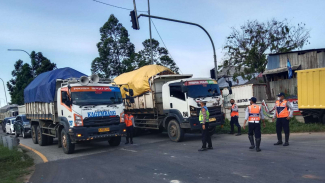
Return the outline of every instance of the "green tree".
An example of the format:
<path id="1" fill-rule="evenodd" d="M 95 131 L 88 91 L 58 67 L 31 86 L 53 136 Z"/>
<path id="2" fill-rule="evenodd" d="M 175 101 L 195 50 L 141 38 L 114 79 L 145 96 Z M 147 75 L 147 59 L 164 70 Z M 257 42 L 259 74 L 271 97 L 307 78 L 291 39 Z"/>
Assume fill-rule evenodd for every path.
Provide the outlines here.
<path id="1" fill-rule="evenodd" d="M 128 32 L 113 14 L 111 14 L 107 22 L 100 29 L 100 33 L 101 37 L 100 41 L 97 45 L 99 56 L 92 61 L 91 68 L 92 73 L 97 73 L 100 77 L 111 78 L 117 76 L 121 74 L 126 70 L 124 64 L 127 63 L 131 64 L 130 59 L 131 55 L 134 54 L 134 45 L 130 41 Z"/>
<path id="2" fill-rule="evenodd" d="M 19 60 L 14 64 L 15 70 L 12 71 L 12 75 L 13 77 L 7 84 L 8 89 L 11 96 L 11 103 L 14 104 L 23 105 L 24 103 L 24 90 L 33 79 L 32 69 L 28 63 L 23 64 L 23 61 Z"/>
<path id="3" fill-rule="evenodd" d="M 160 65 L 170 68 L 173 72 L 178 73 L 179 69 L 173 59 L 167 55 L 169 54 L 167 49 L 159 46 L 160 44 L 157 40 L 153 39 L 152 40 L 153 60 L 153 64 Z M 139 55 L 135 62 L 138 66 L 138 68 L 143 66 L 146 65 L 152 64 L 151 61 L 151 54 L 150 39 L 147 39 L 142 43 L 144 47 L 143 50 L 139 51 Z"/>
<path id="4" fill-rule="evenodd" d="M 24 64 L 22 60 L 18 60 L 14 65 L 14 69 L 12 73 L 13 78 L 8 82 L 7 83 L 8 90 L 10 95 L 11 95 L 11 103 L 14 104 L 23 105 L 24 103 L 24 90 L 33 80 L 35 78 L 40 74 L 44 72 L 50 71 L 56 68 L 56 64 L 55 63 L 51 63 L 50 60 L 43 56 L 41 52 L 36 53 L 34 50 L 31 54 L 31 64 L 25 63 Z"/>
<path id="5" fill-rule="evenodd" d="M 234 79 L 240 75 L 244 78 L 249 79 L 253 78 L 253 73 L 262 73 L 265 71 L 267 63 L 267 53 L 281 53 L 291 51 L 295 49 L 301 49 L 304 45 L 308 43 L 309 35 L 309 30 L 305 29 L 305 24 L 299 24 L 296 26 L 290 25 L 287 20 L 280 21 L 273 19 L 264 23 L 265 22 L 253 21 L 247 21 L 240 29 L 232 28 L 232 31 L 227 38 L 224 48 L 226 52 L 224 62 L 221 67 L 236 66 L 236 72 L 234 75 Z"/>
<path id="6" fill-rule="evenodd" d="M 35 51 L 32 51 L 30 55 L 31 55 L 31 69 L 32 67 L 33 76 L 35 77 L 44 72 L 49 71 L 50 71 L 56 68 L 56 64 L 55 63 L 51 63 L 51 61 L 45 57 L 43 55 L 41 52 L 36 53 Z"/>

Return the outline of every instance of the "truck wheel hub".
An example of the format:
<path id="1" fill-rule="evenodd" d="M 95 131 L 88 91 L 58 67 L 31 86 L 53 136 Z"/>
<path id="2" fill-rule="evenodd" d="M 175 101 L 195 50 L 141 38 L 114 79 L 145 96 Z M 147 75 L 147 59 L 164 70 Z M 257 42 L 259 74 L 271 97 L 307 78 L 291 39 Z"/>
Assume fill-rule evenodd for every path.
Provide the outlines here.
<path id="1" fill-rule="evenodd" d="M 67 142 L 66 135 L 63 135 L 62 138 L 62 144 L 66 149 L 67 145 Z"/>
<path id="2" fill-rule="evenodd" d="M 170 128 L 170 132 L 171 136 L 175 137 L 177 133 L 177 130 L 175 125 L 172 125 Z"/>

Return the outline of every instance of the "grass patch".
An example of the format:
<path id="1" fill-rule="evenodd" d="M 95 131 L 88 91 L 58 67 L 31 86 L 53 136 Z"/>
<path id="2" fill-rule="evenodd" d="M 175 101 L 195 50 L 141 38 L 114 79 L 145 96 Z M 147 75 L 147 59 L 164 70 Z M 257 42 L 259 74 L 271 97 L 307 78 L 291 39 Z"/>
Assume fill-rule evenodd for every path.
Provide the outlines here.
<path id="1" fill-rule="evenodd" d="M 16 150 L 10 150 L 6 147 L 0 146 L 0 183 L 16 183 L 18 178 L 28 173 L 27 168 L 32 166 L 33 164 L 33 159 L 24 153 Z M 25 160 L 23 162 L 22 158 L 23 159 Z"/>
<path id="2" fill-rule="evenodd" d="M 307 132 L 325 132 L 325 125 L 319 123 L 315 123 L 307 124 L 299 122 L 294 118 L 293 117 L 290 121 L 289 126 L 290 124 L 290 133 Z M 276 132 L 276 122 L 270 122 L 267 120 L 265 120 L 266 126 L 264 129 L 262 126 L 261 131 L 261 133 L 264 134 L 275 134 Z M 218 134 L 224 134 L 229 132 L 231 128 L 230 126 L 230 122 L 227 118 L 225 121 L 224 127 L 222 129 L 219 125 L 216 130 Z M 248 127 L 247 125 L 245 131 L 242 127 L 242 134 L 247 134 L 248 132 Z M 237 132 L 237 128 L 235 125 L 235 132 Z"/>

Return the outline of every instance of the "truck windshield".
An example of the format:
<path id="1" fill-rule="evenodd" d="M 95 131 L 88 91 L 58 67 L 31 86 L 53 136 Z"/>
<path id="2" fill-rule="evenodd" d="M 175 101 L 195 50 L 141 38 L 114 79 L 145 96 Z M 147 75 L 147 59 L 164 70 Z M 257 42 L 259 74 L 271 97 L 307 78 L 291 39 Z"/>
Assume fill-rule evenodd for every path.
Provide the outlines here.
<path id="1" fill-rule="evenodd" d="M 218 84 L 207 84 L 205 85 L 192 85 L 188 86 L 188 96 L 192 98 L 196 98 L 207 97 L 217 96 L 220 95 L 220 90 Z"/>
<path id="2" fill-rule="evenodd" d="M 122 97 L 120 92 L 116 92 L 96 91 L 85 91 L 83 92 L 73 92 L 71 93 L 72 103 L 76 105 L 98 105 L 105 104 L 103 105 L 110 104 L 118 104 L 122 103 Z"/>

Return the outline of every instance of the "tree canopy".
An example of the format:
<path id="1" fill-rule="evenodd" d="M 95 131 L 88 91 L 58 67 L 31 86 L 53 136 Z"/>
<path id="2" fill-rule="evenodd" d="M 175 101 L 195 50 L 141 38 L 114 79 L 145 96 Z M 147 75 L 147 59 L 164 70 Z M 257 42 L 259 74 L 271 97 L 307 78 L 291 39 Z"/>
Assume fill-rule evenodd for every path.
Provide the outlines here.
<path id="1" fill-rule="evenodd" d="M 165 66 L 169 68 L 177 74 L 179 69 L 176 64 L 170 56 L 167 49 L 159 46 L 159 42 L 152 38 L 153 56 L 153 63 L 151 63 L 150 46 L 150 39 L 146 39 L 142 44 L 144 48 L 138 52 L 135 52 L 135 46 L 131 42 L 129 38 L 128 32 L 118 20 L 114 15 L 110 15 L 108 21 L 100 29 L 101 39 L 97 46 L 99 54 L 99 57 L 97 57 L 92 61 L 91 68 L 91 72 L 97 74 L 101 77 L 108 78 L 112 78 L 117 76 L 125 72 L 132 71 L 146 65 L 155 64 Z"/>
<path id="2" fill-rule="evenodd" d="M 273 19 L 266 22 L 260 22 L 256 20 L 252 21 L 247 21 L 240 29 L 232 28 L 232 31 L 227 38 L 224 48 L 226 52 L 224 62 L 221 67 L 236 66 L 236 72 L 233 77 L 236 77 L 240 75 L 244 78 L 251 79 L 254 73 L 262 73 L 265 71 L 267 63 L 267 53 L 281 53 L 291 51 L 296 49 L 300 49 L 306 44 L 308 44 L 309 34 L 309 30 L 305 29 L 305 24 L 301 23 L 296 26 L 290 25 L 287 20 L 280 21 Z"/>
<path id="3" fill-rule="evenodd" d="M 25 63 L 21 60 L 16 61 L 14 65 L 14 69 L 12 72 L 12 77 L 13 77 L 7 84 L 8 89 L 11 96 L 11 103 L 14 104 L 23 105 L 24 103 L 24 90 L 33 80 L 35 78 L 40 74 L 44 72 L 50 71 L 56 68 L 56 64 L 51 62 L 50 60 L 43 56 L 41 52 L 36 53 L 34 50 L 31 54 L 31 64 Z"/>

